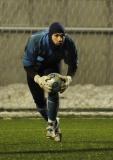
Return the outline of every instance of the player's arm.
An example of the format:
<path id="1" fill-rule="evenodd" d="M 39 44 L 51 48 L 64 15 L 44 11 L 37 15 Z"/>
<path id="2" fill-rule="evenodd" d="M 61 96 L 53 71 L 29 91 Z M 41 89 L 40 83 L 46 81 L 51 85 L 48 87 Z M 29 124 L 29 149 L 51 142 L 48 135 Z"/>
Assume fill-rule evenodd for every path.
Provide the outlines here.
<path id="1" fill-rule="evenodd" d="M 36 71 L 34 69 L 34 64 L 35 60 L 34 55 L 35 49 L 35 45 L 34 41 L 32 37 L 30 37 L 26 45 L 23 58 L 23 64 L 24 68 L 29 76 L 32 78 L 34 78 L 35 74 L 36 76 Z"/>
<path id="2" fill-rule="evenodd" d="M 68 49 L 68 53 L 66 59 L 67 57 L 66 62 L 68 66 L 68 68 L 67 75 L 73 77 L 75 75 L 78 65 L 78 56 L 77 49 L 74 42 L 71 40 L 70 40 Z"/>
<path id="3" fill-rule="evenodd" d="M 43 76 L 41 77 L 37 72 L 36 70 L 35 72 L 34 66 L 36 58 L 35 56 L 36 56 L 35 52 L 36 50 L 35 43 L 34 39 L 30 38 L 32 39 L 29 39 L 27 44 L 25 48 L 25 54 L 24 52 L 23 62 L 24 68 L 26 71 L 28 76 L 32 78 L 39 86 L 48 92 L 52 91 L 51 90 L 51 88 L 48 84 L 47 86 L 46 79 L 48 78 L 47 76 Z"/>
<path id="4" fill-rule="evenodd" d="M 68 87 L 72 81 L 72 79 L 76 72 L 78 64 L 78 59 L 77 50 L 75 45 L 73 41 L 71 40 L 69 40 L 68 47 L 68 53 L 65 57 L 64 62 L 68 65 L 67 76 L 62 76 L 62 78 L 64 81 L 65 82 L 62 86 L 61 93 L 65 91 Z"/>

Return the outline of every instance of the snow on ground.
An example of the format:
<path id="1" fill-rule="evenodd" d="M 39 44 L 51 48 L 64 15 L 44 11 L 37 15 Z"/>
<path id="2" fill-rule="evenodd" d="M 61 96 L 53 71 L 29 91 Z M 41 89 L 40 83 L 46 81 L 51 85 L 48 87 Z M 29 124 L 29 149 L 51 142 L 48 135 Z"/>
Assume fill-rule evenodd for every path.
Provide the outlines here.
<path id="1" fill-rule="evenodd" d="M 108 109 L 113 109 L 113 86 L 111 85 L 99 86 L 95 86 L 91 84 L 87 84 L 89 85 L 77 85 L 69 87 L 63 94 L 60 94 L 60 108 L 62 109 L 66 108 L 83 109 L 99 109 L 103 108 Z M 23 109 L 35 108 L 35 105 L 33 101 L 32 97 L 26 84 L 11 84 L 9 85 L 0 87 L 0 109 Z"/>

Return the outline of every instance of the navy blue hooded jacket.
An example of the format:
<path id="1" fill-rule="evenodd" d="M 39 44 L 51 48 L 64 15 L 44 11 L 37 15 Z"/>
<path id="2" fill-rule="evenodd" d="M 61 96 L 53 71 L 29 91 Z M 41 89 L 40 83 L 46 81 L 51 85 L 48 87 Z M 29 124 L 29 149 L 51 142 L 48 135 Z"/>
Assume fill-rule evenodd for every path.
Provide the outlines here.
<path id="1" fill-rule="evenodd" d="M 24 67 L 27 72 L 27 74 L 33 78 L 36 74 L 40 74 L 41 72 L 42 71 L 47 68 L 53 68 L 59 65 L 62 59 L 64 59 L 64 61 L 68 66 L 67 76 L 68 75 L 72 76 L 75 74 L 77 67 L 77 60 L 78 60 L 76 47 L 74 43 L 71 38 L 67 35 L 65 35 L 65 40 L 63 46 L 59 48 L 55 47 L 52 47 L 50 43 L 49 42 L 48 34 L 48 30 L 43 30 L 45 31 L 38 32 L 32 35 L 29 39 L 25 48 L 25 52 L 23 58 L 23 63 Z"/>

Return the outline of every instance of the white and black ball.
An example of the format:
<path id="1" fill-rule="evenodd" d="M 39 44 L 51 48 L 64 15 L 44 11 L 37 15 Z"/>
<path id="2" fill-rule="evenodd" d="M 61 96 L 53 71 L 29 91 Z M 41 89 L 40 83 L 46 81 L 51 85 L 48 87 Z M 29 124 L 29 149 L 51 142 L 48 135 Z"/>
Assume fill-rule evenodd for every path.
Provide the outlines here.
<path id="1" fill-rule="evenodd" d="M 47 83 L 52 87 L 52 92 L 59 92 L 61 89 L 62 81 L 60 77 L 59 77 L 57 73 L 52 73 L 48 75 Z"/>

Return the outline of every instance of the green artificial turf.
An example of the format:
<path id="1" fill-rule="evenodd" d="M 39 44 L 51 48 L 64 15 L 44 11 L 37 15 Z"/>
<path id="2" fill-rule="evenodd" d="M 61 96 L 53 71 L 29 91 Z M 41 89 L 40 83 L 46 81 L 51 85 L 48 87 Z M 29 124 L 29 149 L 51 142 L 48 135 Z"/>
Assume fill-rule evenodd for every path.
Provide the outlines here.
<path id="1" fill-rule="evenodd" d="M 0 119 L 0 160 L 56 160 L 109 160 L 113 160 L 113 119 L 106 119 L 108 118 L 103 119 L 95 118 L 96 119 L 76 118 L 72 118 L 69 117 L 65 118 L 61 118 L 60 122 L 63 136 L 62 142 L 60 143 L 52 141 L 54 140 L 46 139 L 45 133 L 46 135 L 46 128 L 47 124 L 41 119 L 24 119 L 22 118 L 18 119 L 4 120 Z"/>

